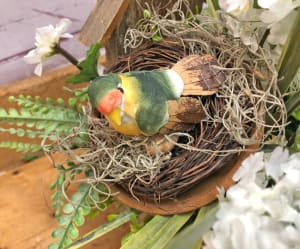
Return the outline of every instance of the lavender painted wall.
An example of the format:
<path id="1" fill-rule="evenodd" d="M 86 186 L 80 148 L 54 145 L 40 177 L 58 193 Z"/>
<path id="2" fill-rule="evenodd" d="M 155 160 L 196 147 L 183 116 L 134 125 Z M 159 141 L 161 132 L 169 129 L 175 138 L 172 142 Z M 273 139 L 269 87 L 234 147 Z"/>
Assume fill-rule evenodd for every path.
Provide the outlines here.
<path id="1" fill-rule="evenodd" d="M 55 25 L 61 18 L 68 18 L 73 22 L 69 32 L 76 36 L 80 30 L 97 0 L 10 0 L 0 0 L 0 84 L 24 78 L 33 75 L 34 65 L 28 65 L 24 63 L 23 56 L 34 47 L 34 36 L 35 28 L 51 24 Z M 62 46 L 69 50 L 74 55 L 78 58 L 82 58 L 85 54 L 86 48 L 75 39 L 62 41 Z M 53 62 L 45 67 L 46 71 L 66 64 L 67 62 L 62 58 L 57 56 Z"/>

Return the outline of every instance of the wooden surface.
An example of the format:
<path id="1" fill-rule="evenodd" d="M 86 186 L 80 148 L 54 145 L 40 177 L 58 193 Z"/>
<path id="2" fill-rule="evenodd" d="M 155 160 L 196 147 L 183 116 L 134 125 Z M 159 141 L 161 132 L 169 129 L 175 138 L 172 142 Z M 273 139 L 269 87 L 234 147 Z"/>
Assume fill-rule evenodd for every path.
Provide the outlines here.
<path id="1" fill-rule="evenodd" d="M 96 3 L 96 0 L 71 0 L 73 1 L 57 0 L 46 1 L 44 0 L 28 0 L 24 1 L 16 0 L 0 0 L 1 9 L 0 22 L 0 84 L 17 80 L 33 75 L 34 65 L 29 65 L 24 62 L 23 57 L 28 51 L 34 48 L 34 37 L 36 28 L 52 24 L 55 25 L 63 18 L 67 18 L 71 20 L 72 24 L 68 31 L 74 35 L 76 39 L 63 39 L 62 46 L 72 53 L 76 58 L 81 58 L 85 55 L 86 47 L 81 44 L 76 38 L 90 12 Z M 46 71 L 69 63 L 64 58 L 57 56 L 52 59 L 53 62 L 45 67 Z"/>
<path id="2" fill-rule="evenodd" d="M 46 158 L 42 158 L 19 167 L 13 170 L 3 171 L 0 174 L 0 222 L 0 249 L 46 249 L 48 244 L 52 243 L 51 233 L 57 226 L 56 218 L 53 215 L 53 211 L 50 207 L 50 191 L 48 187 L 51 181 L 55 179 L 57 172 Z M 120 247 L 120 238 L 129 230 L 126 225 L 84 247 L 86 249 L 116 249 Z M 81 230 L 81 235 L 86 232 L 106 222 L 106 215 L 112 210 L 109 210 L 98 216 L 93 220 L 87 219 L 87 222 Z M 62 155 L 58 155 L 57 158 L 60 159 Z"/>

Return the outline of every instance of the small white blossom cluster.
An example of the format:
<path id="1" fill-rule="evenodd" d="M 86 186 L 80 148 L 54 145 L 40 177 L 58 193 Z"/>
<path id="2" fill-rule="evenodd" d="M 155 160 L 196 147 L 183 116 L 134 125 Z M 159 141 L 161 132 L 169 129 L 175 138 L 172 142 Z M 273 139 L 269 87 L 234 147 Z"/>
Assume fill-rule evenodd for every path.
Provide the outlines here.
<path id="1" fill-rule="evenodd" d="M 35 38 L 36 42 L 35 43 L 35 49 L 31 50 L 24 58 L 27 63 L 32 64 L 37 64 L 34 71 L 35 75 L 42 76 L 42 71 L 43 65 L 47 64 L 47 58 L 51 57 L 56 53 L 55 46 L 59 44 L 61 38 L 70 38 L 74 37 L 69 33 L 65 33 L 71 24 L 71 20 L 65 18 L 60 20 L 56 26 L 50 25 L 42 27 L 36 29 Z"/>
<path id="2" fill-rule="evenodd" d="M 219 202 L 219 209 L 217 213 L 217 220 L 214 224 L 212 230 L 204 237 L 205 249 L 300 249 L 300 153 L 289 156 L 288 151 L 278 147 L 270 154 L 266 154 L 262 152 L 257 152 L 246 159 L 239 170 L 234 175 L 233 179 L 239 182 L 227 190 L 226 197 L 222 196 Z M 271 177 L 274 184 L 269 187 Z"/>
<path id="3" fill-rule="evenodd" d="M 300 7 L 300 0 L 258 0 L 257 3 L 263 9 L 257 9 L 253 8 L 254 0 L 219 0 L 220 8 L 225 12 L 231 14 L 225 17 L 225 20 L 229 29 L 235 37 L 240 37 L 242 41 L 245 45 L 249 46 L 255 51 L 258 47 L 258 34 L 257 30 L 261 28 L 270 28 L 270 33 L 267 40 L 270 44 L 277 45 L 282 45 L 286 42 L 287 36 L 296 14 L 295 8 Z"/>

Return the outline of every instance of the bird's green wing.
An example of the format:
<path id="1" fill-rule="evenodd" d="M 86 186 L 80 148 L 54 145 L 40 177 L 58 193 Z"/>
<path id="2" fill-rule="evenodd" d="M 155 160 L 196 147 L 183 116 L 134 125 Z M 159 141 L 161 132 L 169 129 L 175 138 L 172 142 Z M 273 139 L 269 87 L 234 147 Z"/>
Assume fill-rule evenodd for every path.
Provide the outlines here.
<path id="1" fill-rule="evenodd" d="M 158 70 L 154 71 L 142 71 L 130 72 L 126 73 L 128 76 L 136 78 L 139 83 L 140 81 L 140 87 L 142 92 L 148 95 L 152 93 L 158 94 L 162 98 L 166 100 L 175 100 L 179 98 L 183 90 L 183 84 L 182 80 L 176 72 L 172 70 Z"/>
<path id="2" fill-rule="evenodd" d="M 148 71 L 130 72 L 122 74 L 125 76 L 126 82 L 123 82 L 121 75 L 115 74 L 111 74 L 100 76 L 91 82 L 88 88 L 88 94 L 91 102 L 94 107 L 98 105 L 100 100 L 111 90 L 121 85 L 128 86 L 123 90 L 128 91 L 132 91 L 136 94 L 129 98 L 135 97 L 137 100 L 137 107 L 135 115 L 136 122 L 140 130 L 147 135 L 153 135 L 157 133 L 161 127 L 163 127 L 168 121 L 169 116 L 168 111 L 168 100 L 174 100 L 179 99 L 183 88 L 183 83 L 181 79 L 177 74 L 177 73 L 171 70 L 161 70 L 159 71 Z"/>
<path id="3" fill-rule="evenodd" d="M 178 93 L 178 89 L 174 88 L 170 81 L 168 74 L 164 71 L 140 71 L 138 72 L 134 72 L 126 73 L 126 75 L 130 77 L 135 84 L 138 84 L 137 91 L 139 101 L 139 105 L 135 116 L 137 124 L 141 130 L 147 135 L 153 135 L 158 133 L 159 129 L 165 125 L 168 121 L 169 116 L 168 111 L 168 107 L 167 100 L 175 100 L 179 98 L 180 94 Z"/>
<path id="4" fill-rule="evenodd" d="M 156 134 L 160 129 L 163 126 L 167 123 L 169 117 L 168 112 L 168 106 L 166 101 L 161 101 L 156 103 L 148 102 L 150 101 L 146 99 L 144 100 L 143 100 L 139 108 L 136 113 L 136 121 L 139 127 L 145 134 L 150 136 Z"/>

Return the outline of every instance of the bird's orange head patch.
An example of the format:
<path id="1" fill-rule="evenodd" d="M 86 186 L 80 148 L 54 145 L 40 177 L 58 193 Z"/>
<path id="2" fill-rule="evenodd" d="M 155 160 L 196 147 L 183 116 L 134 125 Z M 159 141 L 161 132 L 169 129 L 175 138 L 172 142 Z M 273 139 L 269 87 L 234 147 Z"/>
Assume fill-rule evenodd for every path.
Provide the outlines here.
<path id="1" fill-rule="evenodd" d="M 105 115 L 107 115 L 122 104 L 123 93 L 119 90 L 117 89 L 113 89 L 115 90 L 112 90 L 100 100 L 97 107 L 98 111 Z"/>

